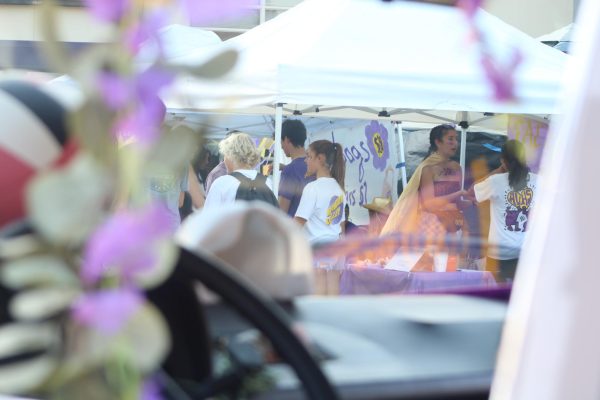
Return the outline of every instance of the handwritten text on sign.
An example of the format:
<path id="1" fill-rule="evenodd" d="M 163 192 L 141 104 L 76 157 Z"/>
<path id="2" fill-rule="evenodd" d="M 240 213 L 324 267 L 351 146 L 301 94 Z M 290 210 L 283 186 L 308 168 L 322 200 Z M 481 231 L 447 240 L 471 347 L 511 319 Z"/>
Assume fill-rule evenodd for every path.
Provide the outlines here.
<path id="1" fill-rule="evenodd" d="M 344 152 L 347 168 L 354 165 L 358 165 L 358 181 L 359 187 L 352 189 L 348 188 L 346 195 L 346 203 L 350 206 L 354 206 L 358 204 L 360 206 L 369 202 L 367 197 L 368 185 L 367 181 L 365 179 L 365 163 L 369 162 L 371 156 L 363 141 L 360 141 L 358 147 L 354 145 L 345 148 Z"/>
<path id="2" fill-rule="evenodd" d="M 365 126 L 365 121 L 357 120 L 338 127 L 328 125 L 326 129 L 312 131 L 309 135 L 309 142 L 321 139 L 332 140 L 342 145 L 344 152 L 345 165 L 346 169 L 345 180 L 346 202 L 350 209 L 350 220 L 357 225 L 365 225 L 369 223 L 369 211 L 362 206 L 371 202 L 375 196 L 384 197 L 391 195 L 392 189 L 395 185 L 395 181 L 392 156 L 390 152 L 389 137 L 388 133 L 391 128 L 387 122 L 371 121 Z"/>

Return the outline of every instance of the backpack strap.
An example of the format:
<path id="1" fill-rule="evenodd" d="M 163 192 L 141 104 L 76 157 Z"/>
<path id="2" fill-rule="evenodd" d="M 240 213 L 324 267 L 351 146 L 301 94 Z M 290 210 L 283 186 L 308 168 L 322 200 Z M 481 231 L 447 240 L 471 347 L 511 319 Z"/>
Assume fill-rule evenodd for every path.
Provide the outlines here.
<path id="1" fill-rule="evenodd" d="M 267 177 L 261 173 L 257 173 L 256 177 L 253 179 L 251 179 L 242 174 L 243 173 L 233 171 L 235 172 L 233 172 L 229 174 L 237 179 L 242 183 L 244 184 L 248 184 L 252 182 L 255 182 L 262 185 L 262 184 L 266 185 L 266 181 Z"/>
<path id="2" fill-rule="evenodd" d="M 238 180 L 243 184 L 248 184 L 253 181 L 252 180 L 241 173 L 235 171 L 228 174 L 234 177 Z"/>
<path id="3" fill-rule="evenodd" d="M 266 185 L 266 181 L 267 177 L 264 175 L 260 173 L 257 173 L 257 175 L 254 180 L 255 181 L 258 183 Z"/>

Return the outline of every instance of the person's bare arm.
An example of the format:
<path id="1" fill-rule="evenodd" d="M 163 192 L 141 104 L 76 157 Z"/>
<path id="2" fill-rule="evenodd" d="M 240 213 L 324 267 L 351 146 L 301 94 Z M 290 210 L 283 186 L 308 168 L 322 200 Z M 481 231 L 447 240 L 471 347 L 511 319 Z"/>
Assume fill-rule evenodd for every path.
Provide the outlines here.
<path id="1" fill-rule="evenodd" d="M 285 197 L 279 196 L 279 205 L 281 210 L 286 213 L 288 212 L 290 207 L 291 201 Z"/>
<path id="2" fill-rule="evenodd" d="M 192 201 L 193 207 L 197 209 L 203 207 L 205 202 L 205 196 L 204 191 L 192 167 L 189 165 L 188 172 L 188 190 L 190 194 Z"/>
<path id="3" fill-rule="evenodd" d="M 299 217 L 294 217 L 294 220 L 299 224 L 302 226 L 304 226 L 307 221 L 306 219 Z"/>

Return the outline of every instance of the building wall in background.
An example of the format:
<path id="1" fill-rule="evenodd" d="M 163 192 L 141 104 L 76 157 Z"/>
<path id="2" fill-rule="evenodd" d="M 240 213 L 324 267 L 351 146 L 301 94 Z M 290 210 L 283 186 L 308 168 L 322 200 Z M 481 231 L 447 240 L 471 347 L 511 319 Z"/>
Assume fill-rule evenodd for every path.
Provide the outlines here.
<path id="1" fill-rule="evenodd" d="M 573 22 L 576 8 L 580 0 L 488 0 L 484 2 L 486 10 L 534 37 L 550 32 Z M 37 21 L 39 14 L 38 8 L 30 0 L 10 1 L 0 1 L 0 40 L 40 40 L 40 33 Z M 109 27 L 100 25 L 91 19 L 80 7 L 76 6 L 77 1 L 70 0 L 62 3 L 76 5 L 68 7 L 61 7 L 60 15 L 61 37 L 64 41 L 79 42 L 97 42 L 105 40 L 108 36 Z M 248 16 L 242 20 L 219 26 L 203 27 L 215 31 L 224 39 L 235 36 L 271 19 L 279 14 L 300 3 L 303 0 L 262 0 L 259 8 L 252 10 Z M 183 23 L 187 21 L 177 21 Z"/>
<path id="2" fill-rule="evenodd" d="M 6 54 L 17 52 L 26 56 L 35 47 L 35 42 L 42 39 L 39 21 L 40 15 L 39 7 L 35 5 L 38 0 L 0 0 L 0 69 L 9 67 L 44 70 L 43 67 L 34 67 L 39 63 L 34 54 L 25 62 L 12 63 L 6 60 Z M 490 12 L 534 37 L 556 30 L 572 22 L 579 0 L 485 0 L 485 8 Z M 92 19 L 81 6 L 81 0 L 59 0 L 63 7 L 59 8 L 58 17 L 59 39 L 75 46 L 84 43 L 103 42 L 110 39 L 112 28 L 108 25 L 103 25 Z M 251 10 L 247 16 L 241 20 L 217 26 L 207 26 L 201 27 L 214 31 L 224 40 L 231 38 L 249 30 L 256 26 L 269 20 L 300 3 L 303 0 L 261 0 L 260 7 Z M 182 17 L 176 17 L 173 22 L 188 24 Z"/>
<path id="3" fill-rule="evenodd" d="M 488 0 L 484 2 L 484 8 L 489 12 L 497 16 L 506 22 L 516 27 L 533 37 L 537 37 L 563 27 L 573 22 L 575 18 L 575 11 L 579 2 L 578 0 Z"/>

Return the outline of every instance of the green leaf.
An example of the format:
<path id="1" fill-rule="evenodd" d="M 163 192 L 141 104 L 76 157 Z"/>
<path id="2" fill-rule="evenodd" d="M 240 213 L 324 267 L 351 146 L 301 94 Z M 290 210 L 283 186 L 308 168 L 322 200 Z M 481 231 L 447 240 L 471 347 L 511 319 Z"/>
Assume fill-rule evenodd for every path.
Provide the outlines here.
<path id="1" fill-rule="evenodd" d="M 0 393 L 6 393 L 19 394 L 29 392 L 39 386 L 53 372 L 57 365 L 57 360 L 55 356 L 59 343 L 59 330 L 52 324 L 19 324 L 6 325 L 0 328 L 0 358 L 14 357 L 24 353 L 35 352 L 40 352 L 40 354 L 0 366 Z"/>
<path id="2" fill-rule="evenodd" d="M 43 286 L 45 285 L 67 287 L 77 287 L 79 284 L 79 279 L 64 261 L 57 257 L 47 254 L 42 255 L 37 255 L 18 259 L 5 263 L 0 271 L 0 279 L 5 286 L 14 289 L 20 289 L 32 286 Z"/>
<path id="3" fill-rule="evenodd" d="M 197 77 L 208 79 L 216 79 L 221 77 L 231 71 L 237 62 L 239 57 L 238 52 L 232 49 L 228 49 L 220 53 L 198 66 L 180 65 L 167 64 L 167 67 L 172 69 L 179 70 Z"/>
<path id="4" fill-rule="evenodd" d="M 77 139 L 79 144 L 99 161 L 108 166 L 113 165 L 116 159 L 117 151 L 117 145 L 111 133 L 115 119 L 115 113 L 107 109 L 103 102 L 97 96 L 92 96 L 77 110 L 70 115 L 69 124 L 70 130 Z"/>
<path id="5" fill-rule="evenodd" d="M 72 288 L 55 288 L 51 287 L 47 288 L 32 289 L 18 293 L 10 302 L 9 309 L 14 318 L 23 321 L 34 321 L 53 317 L 69 308 L 72 302 L 79 294 L 79 290 Z"/>
<path id="6" fill-rule="evenodd" d="M 152 150 L 148 155 L 148 161 L 146 168 L 151 174 L 166 170 L 171 172 L 187 170 L 188 165 L 197 152 L 202 140 L 202 135 L 188 126 L 180 124 L 172 127 L 165 125 L 163 134 Z"/>
<path id="7" fill-rule="evenodd" d="M 27 203 L 30 217 L 32 222 L 40 234 L 53 243 L 68 245 L 81 244 L 101 220 L 104 214 L 104 209 L 111 190 L 111 181 L 106 171 L 89 155 L 81 154 L 70 163 L 68 167 L 37 176 L 29 186 L 27 192 Z"/>
<path id="8" fill-rule="evenodd" d="M 170 348 L 170 341 L 167 327 L 161 315 L 155 307 L 147 303 L 142 306 L 131 318 L 120 333 L 110 336 L 90 329 L 72 328 L 71 331 L 78 331 L 76 347 L 71 350 L 65 368 L 75 371 L 92 366 L 104 365 L 116 356 L 122 360 L 130 360 L 131 365 L 141 372 L 151 372 L 159 366 Z"/>
<path id="9" fill-rule="evenodd" d="M 160 312 L 151 304 L 147 303 L 132 317 L 122 333 L 120 335 L 125 345 L 122 349 L 127 352 L 133 363 L 141 372 L 150 372 L 154 370 L 161 364 L 167 353 L 170 347 L 170 340 L 167 326 Z"/>
<path id="10" fill-rule="evenodd" d="M 154 250 L 158 258 L 155 266 L 148 271 L 136 274 L 136 282 L 141 288 L 149 289 L 157 286 L 167 279 L 173 271 L 178 258 L 179 252 L 178 247 L 170 240 L 164 240 L 154 246 Z"/>
<path id="11" fill-rule="evenodd" d="M 36 236 L 28 234 L 29 235 L 22 235 L 12 238 L 4 238 L 0 239 L 0 259 L 7 260 L 25 256 L 37 252 L 42 248 L 42 244 Z"/>
<path id="12" fill-rule="evenodd" d="M 56 72 L 66 73 L 69 69 L 69 55 L 65 45 L 58 39 L 57 18 L 57 5 L 54 0 L 43 0 L 41 4 L 40 26 L 43 39 L 40 43 L 41 49 L 52 69 Z"/>

